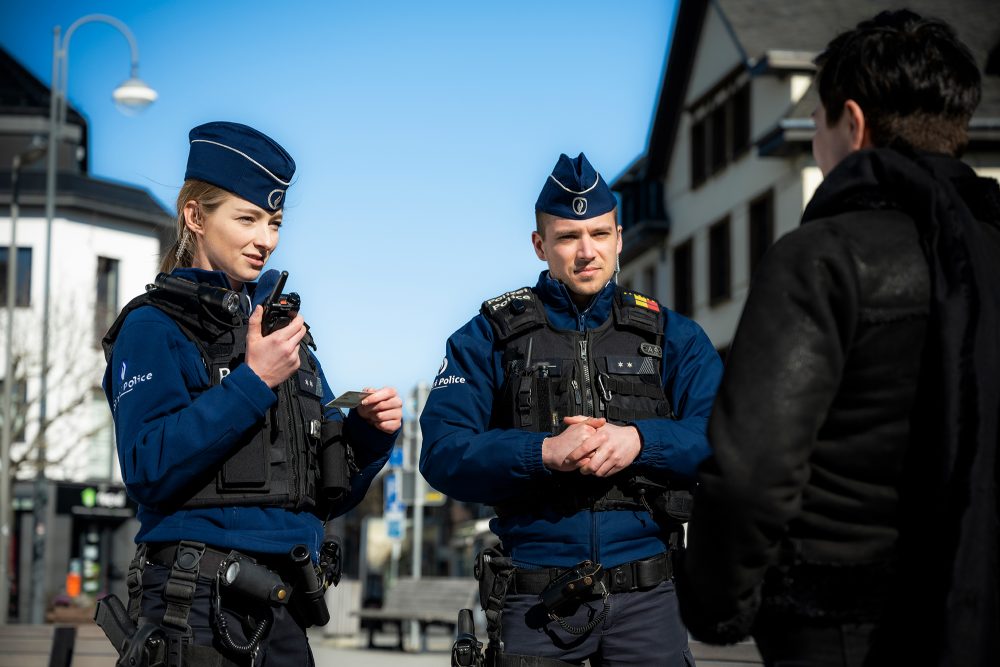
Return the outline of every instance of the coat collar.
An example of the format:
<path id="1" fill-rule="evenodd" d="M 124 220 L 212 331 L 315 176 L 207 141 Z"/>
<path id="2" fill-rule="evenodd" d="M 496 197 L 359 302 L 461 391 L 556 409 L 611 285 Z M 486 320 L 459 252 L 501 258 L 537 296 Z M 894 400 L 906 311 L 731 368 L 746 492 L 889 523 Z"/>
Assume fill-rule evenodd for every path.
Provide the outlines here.
<path id="1" fill-rule="evenodd" d="M 606 322 L 611 313 L 616 285 L 613 280 L 594 296 L 587 307 L 581 311 L 572 300 L 565 285 L 552 277 L 547 270 L 541 272 L 534 290 L 545 308 L 551 324 L 558 329 L 582 331 L 595 328 Z"/>

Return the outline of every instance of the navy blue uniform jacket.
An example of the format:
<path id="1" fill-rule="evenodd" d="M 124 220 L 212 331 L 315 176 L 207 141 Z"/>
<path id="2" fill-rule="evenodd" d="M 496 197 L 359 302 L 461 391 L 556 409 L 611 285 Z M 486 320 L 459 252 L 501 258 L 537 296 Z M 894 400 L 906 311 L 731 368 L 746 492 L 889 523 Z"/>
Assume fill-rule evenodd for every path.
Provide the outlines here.
<path id="1" fill-rule="evenodd" d="M 243 433 L 255 426 L 277 400 L 276 395 L 246 364 L 238 366 L 218 386 L 212 386 L 200 352 L 169 316 L 151 305 L 134 310 L 124 322 L 102 383 L 113 413 L 121 470 L 128 493 L 139 505 L 138 516 L 141 526 L 135 542 L 174 542 L 184 539 L 200 541 L 219 548 L 268 553 L 284 553 L 296 544 L 307 544 L 315 554 L 323 538 L 323 523 L 314 514 L 271 507 L 200 508 L 161 514 L 152 508 L 172 498 L 194 474 L 221 465 Z M 360 472 L 353 480 L 350 498 L 336 509 L 343 514 L 362 499 L 377 472 L 384 466 L 396 435 L 385 434 L 372 427 L 352 410 L 346 418 L 345 433 L 353 447 Z M 224 274 L 193 269 L 176 269 L 174 276 L 224 287 L 230 286 Z M 262 276 L 259 289 L 247 284 L 254 307 L 266 298 L 278 275 L 271 270 Z M 325 404 L 334 397 L 320 368 Z M 338 409 L 326 409 L 326 419 L 345 420 Z"/>
<path id="2" fill-rule="evenodd" d="M 488 429 L 493 402 L 503 383 L 502 350 L 494 346 L 492 327 L 480 313 L 450 337 L 447 343 L 445 359 L 421 416 L 423 443 L 419 469 L 433 487 L 458 500 L 495 504 L 517 497 L 532 483 L 551 474 L 542 464 L 541 443 L 550 434 L 509 429 Z M 662 383 L 678 419 L 648 419 L 635 422 L 643 447 L 632 467 L 637 470 L 667 470 L 692 478 L 698 465 L 709 453 L 705 429 L 723 366 L 718 354 L 700 327 L 689 319 L 664 309 L 661 316 L 666 318 Z M 609 567 L 664 552 L 667 547 L 659 528 L 646 512 L 620 511 L 592 512 L 586 509 L 568 517 L 518 516 L 492 520 L 491 527 L 520 567 L 564 567 L 589 559 Z M 582 313 L 578 311 L 564 285 L 543 272 L 534 290 L 544 306 L 551 324 L 559 329 L 582 331 L 600 326 L 610 317 L 615 285 L 608 284 Z"/>

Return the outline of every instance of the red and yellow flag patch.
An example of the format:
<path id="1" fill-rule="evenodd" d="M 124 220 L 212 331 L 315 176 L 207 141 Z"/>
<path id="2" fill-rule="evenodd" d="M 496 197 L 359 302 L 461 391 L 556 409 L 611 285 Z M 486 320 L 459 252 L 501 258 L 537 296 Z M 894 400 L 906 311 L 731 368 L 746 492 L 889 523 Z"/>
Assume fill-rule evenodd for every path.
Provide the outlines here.
<path id="1" fill-rule="evenodd" d="M 630 292 L 625 292 L 623 296 L 627 305 L 634 305 L 639 307 L 648 309 L 654 312 L 659 312 L 660 310 L 659 304 L 654 299 L 638 294 Z"/>

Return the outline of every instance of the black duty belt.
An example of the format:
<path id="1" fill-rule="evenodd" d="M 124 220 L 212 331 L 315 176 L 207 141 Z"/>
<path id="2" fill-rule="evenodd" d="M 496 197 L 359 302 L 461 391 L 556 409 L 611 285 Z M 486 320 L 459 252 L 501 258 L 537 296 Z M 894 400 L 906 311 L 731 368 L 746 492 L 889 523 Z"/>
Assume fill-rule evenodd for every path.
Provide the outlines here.
<path id="1" fill-rule="evenodd" d="M 609 593 L 626 592 L 650 588 L 673 577 L 672 560 L 667 552 L 647 559 L 633 561 L 601 570 L 602 580 Z M 514 572 L 507 593 L 539 594 L 554 580 L 566 572 L 566 568 L 523 569 L 517 568 Z"/>
<path id="2" fill-rule="evenodd" d="M 153 564 L 170 568 L 174 563 L 179 543 L 148 543 L 146 560 Z M 201 576 L 205 578 L 213 578 L 223 562 L 228 559 L 232 550 L 224 551 L 206 545 L 199 564 Z M 286 553 L 258 553 L 239 551 L 241 555 L 252 557 L 256 562 L 280 573 L 288 571 L 292 568 L 292 564 Z"/>

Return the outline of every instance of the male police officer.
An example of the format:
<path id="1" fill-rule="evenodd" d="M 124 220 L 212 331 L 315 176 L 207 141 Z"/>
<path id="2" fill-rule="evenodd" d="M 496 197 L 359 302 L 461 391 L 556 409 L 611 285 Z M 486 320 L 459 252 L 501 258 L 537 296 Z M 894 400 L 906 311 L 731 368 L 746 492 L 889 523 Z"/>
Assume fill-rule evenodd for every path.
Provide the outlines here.
<path id="1" fill-rule="evenodd" d="M 482 601 L 487 614 L 492 664 L 575 665 L 589 658 L 592 665 L 682 665 L 692 662 L 677 609 L 668 548 L 679 543 L 687 480 L 708 452 L 704 430 L 721 371 L 720 359 L 702 330 L 691 321 L 663 308 L 653 299 L 619 287 L 613 280 L 622 243 L 615 197 L 582 153 L 575 159 L 562 155 L 536 202 L 537 231 L 531 233 L 535 253 L 549 265 L 534 288 L 522 288 L 485 301 L 479 314 L 448 339 L 446 355 L 421 418 L 424 443 L 419 467 L 432 485 L 456 499 L 493 505 L 498 516 L 490 525 L 502 541 L 502 552 L 485 553 L 477 564 Z"/>

